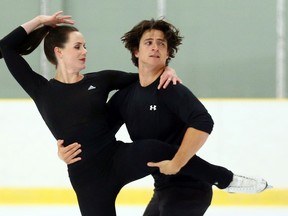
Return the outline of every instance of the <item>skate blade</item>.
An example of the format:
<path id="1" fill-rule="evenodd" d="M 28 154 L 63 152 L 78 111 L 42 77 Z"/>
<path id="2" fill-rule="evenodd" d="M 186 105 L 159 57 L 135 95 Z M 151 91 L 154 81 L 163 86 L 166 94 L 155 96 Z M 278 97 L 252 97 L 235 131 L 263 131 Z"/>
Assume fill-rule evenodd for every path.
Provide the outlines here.
<path id="1" fill-rule="evenodd" d="M 272 189 L 274 187 L 271 185 L 267 185 L 266 189 Z"/>

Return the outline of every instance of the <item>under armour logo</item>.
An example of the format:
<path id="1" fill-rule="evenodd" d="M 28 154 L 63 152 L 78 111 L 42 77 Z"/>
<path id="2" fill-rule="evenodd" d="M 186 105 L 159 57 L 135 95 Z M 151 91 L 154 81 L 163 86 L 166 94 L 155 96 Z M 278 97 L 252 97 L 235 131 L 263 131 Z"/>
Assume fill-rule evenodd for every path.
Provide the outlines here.
<path id="1" fill-rule="evenodd" d="M 157 107 L 156 105 L 150 105 L 150 110 L 153 111 L 151 110 L 155 111 Z"/>
<path id="2" fill-rule="evenodd" d="M 92 90 L 97 88 L 96 87 L 92 85 L 90 85 L 88 89 L 88 90 Z"/>

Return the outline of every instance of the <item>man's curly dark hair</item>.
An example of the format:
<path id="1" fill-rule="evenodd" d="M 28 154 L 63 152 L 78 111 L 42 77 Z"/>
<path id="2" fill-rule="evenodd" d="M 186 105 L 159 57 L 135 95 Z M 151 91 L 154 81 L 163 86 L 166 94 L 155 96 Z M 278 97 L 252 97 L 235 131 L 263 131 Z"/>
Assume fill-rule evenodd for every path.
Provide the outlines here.
<path id="1" fill-rule="evenodd" d="M 179 31 L 176 27 L 162 19 L 157 20 L 153 19 L 150 20 L 144 20 L 139 23 L 121 37 L 121 41 L 124 43 L 125 47 L 126 48 L 130 51 L 131 55 L 131 59 L 134 64 L 134 65 L 138 67 L 138 59 L 139 58 L 135 57 L 134 52 L 138 50 L 139 46 L 140 40 L 144 32 L 148 30 L 159 30 L 163 32 L 168 45 L 168 56 L 169 56 L 166 62 L 167 66 L 171 59 L 175 57 L 175 54 L 178 50 L 178 46 L 182 44 L 182 41 L 183 37 L 179 35 Z"/>

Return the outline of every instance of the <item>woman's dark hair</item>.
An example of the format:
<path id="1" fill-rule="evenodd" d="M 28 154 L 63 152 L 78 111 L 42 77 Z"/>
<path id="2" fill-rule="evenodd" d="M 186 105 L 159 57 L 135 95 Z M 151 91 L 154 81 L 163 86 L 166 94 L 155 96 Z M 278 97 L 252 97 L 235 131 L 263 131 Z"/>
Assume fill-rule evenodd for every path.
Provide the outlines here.
<path id="1" fill-rule="evenodd" d="M 134 65 L 138 67 L 138 59 L 139 58 L 135 57 L 134 52 L 138 50 L 139 48 L 140 39 L 145 31 L 154 29 L 155 30 L 159 30 L 163 32 L 168 45 L 168 52 L 169 56 L 166 62 L 167 66 L 171 59 L 175 57 L 175 54 L 178 50 L 178 46 L 182 44 L 182 41 L 183 37 L 179 35 L 179 31 L 176 27 L 169 23 L 163 20 L 156 20 L 152 19 L 150 20 L 144 20 L 139 23 L 135 26 L 128 32 L 124 34 L 121 38 L 121 40 L 124 44 L 126 48 L 130 51 L 131 55 L 131 59 L 134 64 Z"/>
<path id="2" fill-rule="evenodd" d="M 29 34 L 27 36 L 22 44 L 18 49 L 18 53 L 22 55 L 27 55 L 34 51 L 39 45 L 44 38 L 44 51 L 48 61 L 57 66 L 58 63 L 54 52 L 54 48 L 57 47 L 63 48 L 68 39 L 68 37 L 71 32 L 78 31 L 78 29 L 72 26 L 69 26 L 63 25 L 61 26 L 53 27 L 47 26 L 43 26 L 33 31 Z M 0 55 L 1 57 L 1 52 Z"/>
<path id="3" fill-rule="evenodd" d="M 44 43 L 44 51 L 48 61 L 57 66 L 58 63 L 54 52 L 54 48 L 56 47 L 63 48 L 65 43 L 68 41 L 69 34 L 72 32 L 77 31 L 78 33 L 78 29 L 72 26 L 68 26 L 64 25 L 62 26 L 58 26 L 49 30 L 49 32 L 45 38 Z"/>

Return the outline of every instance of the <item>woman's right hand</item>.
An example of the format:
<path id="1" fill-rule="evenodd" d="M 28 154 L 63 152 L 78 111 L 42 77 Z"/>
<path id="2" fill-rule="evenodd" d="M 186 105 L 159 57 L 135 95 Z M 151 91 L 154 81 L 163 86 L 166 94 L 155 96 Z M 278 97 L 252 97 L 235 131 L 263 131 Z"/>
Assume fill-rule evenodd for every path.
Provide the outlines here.
<path id="1" fill-rule="evenodd" d="M 42 25 L 46 25 L 48 26 L 55 27 L 60 24 L 74 24 L 74 21 L 69 18 L 73 17 L 69 15 L 62 15 L 63 12 L 62 11 L 58 11 L 52 15 L 40 15 L 27 22 L 23 24 L 22 25 L 22 26 L 28 34 L 30 33 L 37 28 Z"/>

